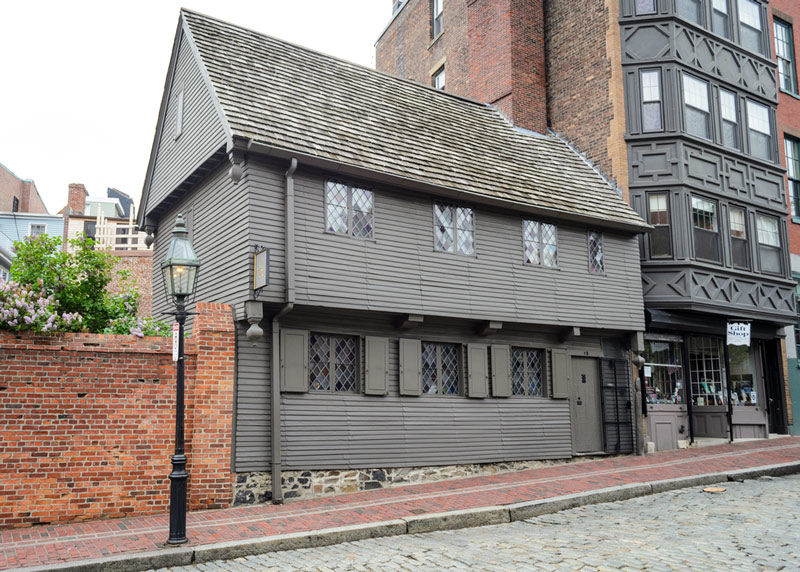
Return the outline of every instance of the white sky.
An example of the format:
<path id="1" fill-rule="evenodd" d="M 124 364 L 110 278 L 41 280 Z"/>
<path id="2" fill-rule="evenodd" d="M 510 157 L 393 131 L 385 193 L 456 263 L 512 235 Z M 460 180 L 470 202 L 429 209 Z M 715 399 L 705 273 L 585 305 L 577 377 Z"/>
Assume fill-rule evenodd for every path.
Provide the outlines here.
<path id="1" fill-rule="evenodd" d="M 105 196 L 106 187 L 114 187 L 132 196 L 138 207 L 181 6 L 355 62 L 374 67 L 374 43 L 391 16 L 391 0 L 140 0 L 135 2 L 74 0 L 0 0 L 0 162 L 21 178 L 33 179 L 52 215 L 66 205 L 68 183 L 84 183 L 92 196 Z"/>

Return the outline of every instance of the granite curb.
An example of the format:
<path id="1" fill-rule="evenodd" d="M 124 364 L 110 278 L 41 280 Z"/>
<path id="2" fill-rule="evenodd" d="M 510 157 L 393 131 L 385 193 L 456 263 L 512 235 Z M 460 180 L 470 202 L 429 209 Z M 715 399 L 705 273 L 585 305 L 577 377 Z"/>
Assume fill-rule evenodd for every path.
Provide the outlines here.
<path id="1" fill-rule="evenodd" d="M 520 503 L 421 515 L 374 523 L 363 524 L 191 547 L 166 548 L 162 551 L 141 552 L 81 561 L 20 568 L 17 572 L 140 572 L 149 569 L 190 565 L 218 560 L 225 560 L 270 552 L 323 546 L 380 537 L 482 526 L 525 520 L 538 516 L 587 505 L 620 501 L 678 489 L 771 476 L 781 476 L 800 473 L 800 461 L 746 469 L 714 473 L 657 481 L 641 484 L 632 484 Z"/>

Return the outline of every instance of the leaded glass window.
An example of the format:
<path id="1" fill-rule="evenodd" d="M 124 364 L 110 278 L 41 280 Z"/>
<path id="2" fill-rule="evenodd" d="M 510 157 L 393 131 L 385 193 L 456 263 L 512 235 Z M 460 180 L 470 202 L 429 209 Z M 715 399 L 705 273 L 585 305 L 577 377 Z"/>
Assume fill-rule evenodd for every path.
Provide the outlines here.
<path id="1" fill-rule="evenodd" d="M 683 75 L 684 114 L 685 128 L 688 133 L 707 139 L 711 139 L 709 97 L 708 90 L 708 83 L 688 75 Z"/>
<path id="2" fill-rule="evenodd" d="M 731 250 L 732 260 L 734 267 L 745 269 L 749 269 L 749 261 L 746 216 L 746 211 L 742 208 L 729 206 L 729 220 L 731 243 Z"/>
<path id="3" fill-rule="evenodd" d="M 781 252 L 781 243 L 779 229 L 778 219 L 774 217 L 762 215 L 757 215 L 756 220 L 757 234 L 761 267 L 762 272 L 777 274 L 782 273 Z"/>
<path id="4" fill-rule="evenodd" d="M 467 255 L 475 255 L 474 238 L 474 214 L 472 208 L 458 207 L 436 203 L 434 207 L 434 232 L 435 250 Z"/>
<path id="5" fill-rule="evenodd" d="M 737 104 L 737 99 L 734 93 L 723 89 L 719 90 L 723 145 L 729 148 L 740 150 Z"/>
<path id="6" fill-rule="evenodd" d="M 740 40 L 743 47 L 756 53 L 763 54 L 763 45 L 762 38 L 763 30 L 760 4 L 754 0 L 738 0 L 739 22 Z"/>
<path id="7" fill-rule="evenodd" d="M 589 269 L 590 273 L 595 274 L 601 274 L 605 273 L 604 264 L 603 234 L 595 231 L 590 231 L 588 235 Z"/>
<path id="8" fill-rule="evenodd" d="M 712 26 L 713 32 L 725 38 L 730 39 L 729 0 L 713 0 L 712 7 Z"/>
<path id="9" fill-rule="evenodd" d="M 699 197 L 692 197 L 692 215 L 694 230 L 694 242 L 695 256 L 700 259 L 716 262 L 720 262 L 719 234 L 716 203 Z"/>
<path id="10" fill-rule="evenodd" d="M 657 70 L 647 70 L 641 72 L 642 106 L 642 127 L 643 131 L 659 131 L 663 129 L 662 118 L 662 113 L 660 72 Z"/>
<path id="11" fill-rule="evenodd" d="M 353 393 L 358 391 L 359 367 L 359 338 L 350 336 L 338 336 L 315 333 L 309 334 L 309 391 L 328 391 Z"/>
<path id="12" fill-rule="evenodd" d="M 545 394 L 544 373 L 544 364 L 543 351 L 536 349 L 523 348 L 513 347 L 511 355 L 511 367 L 512 395 L 538 396 L 542 398 Z"/>
<path id="13" fill-rule="evenodd" d="M 747 103 L 747 115 L 749 136 L 750 152 L 753 156 L 766 160 L 770 160 L 772 156 L 771 148 L 772 144 L 770 112 L 767 106 L 748 100 Z"/>
<path id="14" fill-rule="evenodd" d="M 370 239 L 374 237 L 374 197 L 372 191 L 367 189 L 353 186 L 336 181 L 327 181 L 326 186 L 326 231 L 334 233 L 352 236 L 357 238 Z"/>
<path id="15" fill-rule="evenodd" d="M 793 35 L 791 25 L 776 19 L 774 21 L 775 48 L 778 66 L 778 76 L 780 88 L 791 93 L 797 94 L 797 84 L 796 67 L 793 43 Z"/>
<path id="16" fill-rule="evenodd" d="M 785 146 L 787 173 L 789 182 L 789 194 L 791 205 L 791 212 L 793 217 L 800 217 L 800 140 L 785 136 Z"/>
<path id="17" fill-rule="evenodd" d="M 526 264 L 539 265 L 550 267 L 556 267 L 558 263 L 557 240 L 557 230 L 554 224 L 542 223 L 535 221 L 523 220 L 523 229 L 524 255 Z"/>
<path id="18" fill-rule="evenodd" d="M 696 24 L 702 25 L 702 4 L 701 0 L 677 0 L 677 7 L 678 15 Z"/>
<path id="19" fill-rule="evenodd" d="M 648 206 L 649 222 L 654 228 L 649 238 L 650 244 L 650 254 L 651 258 L 667 258 L 672 256 L 669 212 L 668 208 L 669 198 L 667 193 L 664 192 L 660 193 L 650 193 L 648 196 Z"/>
<path id="20" fill-rule="evenodd" d="M 422 342 L 421 347 L 421 353 L 422 393 L 432 395 L 460 395 L 460 369 L 459 365 L 460 355 L 458 344 Z"/>

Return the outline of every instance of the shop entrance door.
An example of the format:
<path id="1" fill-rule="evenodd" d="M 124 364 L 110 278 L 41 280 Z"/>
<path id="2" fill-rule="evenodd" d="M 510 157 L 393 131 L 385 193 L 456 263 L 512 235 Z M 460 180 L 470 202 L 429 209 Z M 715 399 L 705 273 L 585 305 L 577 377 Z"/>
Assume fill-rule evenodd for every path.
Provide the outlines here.
<path id="1" fill-rule="evenodd" d="M 603 442 L 600 391 L 598 360 L 594 358 L 572 357 L 572 375 L 570 387 L 570 405 L 573 445 L 574 453 L 594 453 L 603 451 Z"/>
<path id="2" fill-rule="evenodd" d="M 785 434 L 788 432 L 784 390 L 782 379 L 782 355 L 778 340 L 772 339 L 762 343 L 762 365 L 764 372 L 764 382 L 766 391 L 769 431 L 771 433 Z"/>

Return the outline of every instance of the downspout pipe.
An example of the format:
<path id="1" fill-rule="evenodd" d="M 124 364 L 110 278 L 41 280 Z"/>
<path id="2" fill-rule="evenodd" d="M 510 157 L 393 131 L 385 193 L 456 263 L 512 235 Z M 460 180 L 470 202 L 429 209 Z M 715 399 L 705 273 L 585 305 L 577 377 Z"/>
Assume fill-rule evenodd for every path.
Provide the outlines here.
<path id="1" fill-rule="evenodd" d="M 272 350 L 271 369 L 271 448 L 272 454 L 271 467 L 272 500 L 273 504 L 282 504 L 284 499 L 281 484 L 281 467 L 282 463 L 281 442 L 280 404 L 281 400 L 280 335 L 280 319 L 293 310 L 295 301 L 295 278 L 294 274 L 295 262 L 294 222 L 295 214 L 294 174 L 298 165 L 297 159 L 292 157 L 290 165 L 285 174 L 285 210 L 284 214 L 285 238 L 285 305 L 272 319 L 272 333 L 271 346 Z"/>

